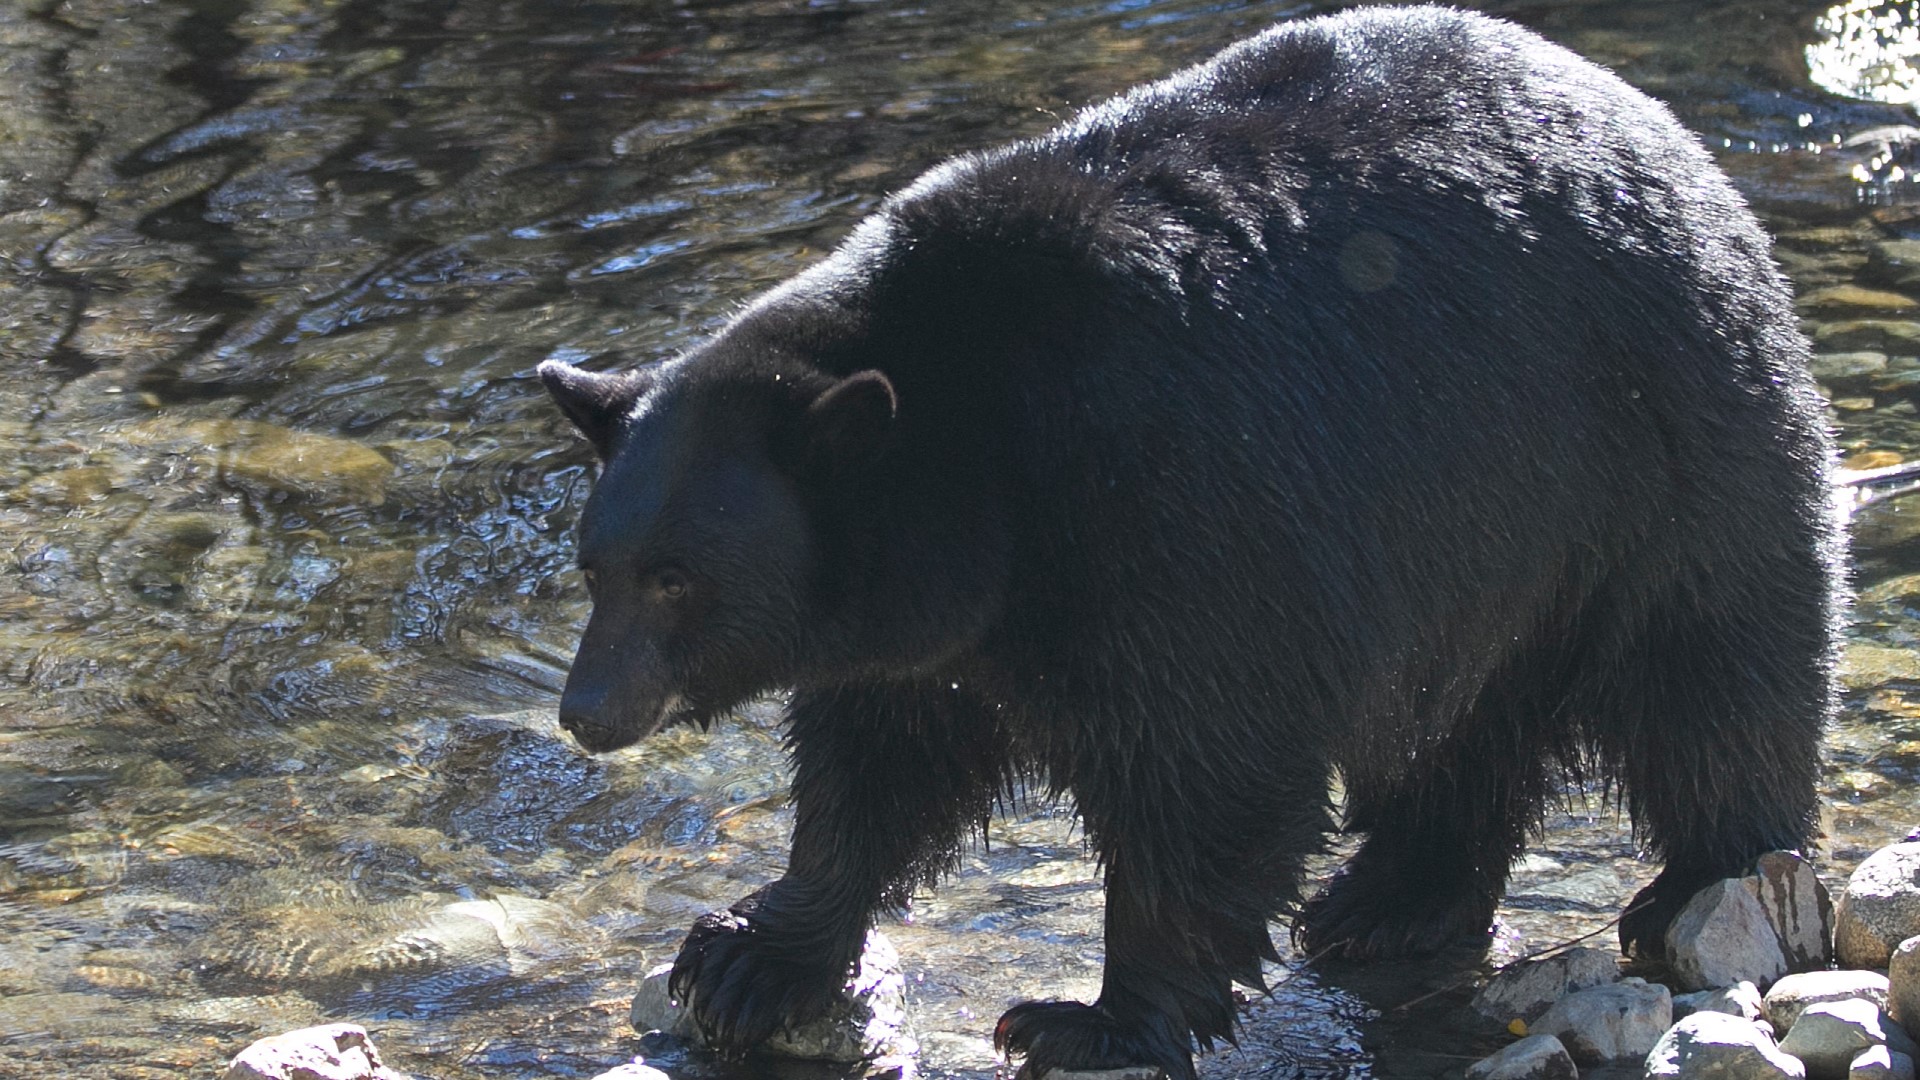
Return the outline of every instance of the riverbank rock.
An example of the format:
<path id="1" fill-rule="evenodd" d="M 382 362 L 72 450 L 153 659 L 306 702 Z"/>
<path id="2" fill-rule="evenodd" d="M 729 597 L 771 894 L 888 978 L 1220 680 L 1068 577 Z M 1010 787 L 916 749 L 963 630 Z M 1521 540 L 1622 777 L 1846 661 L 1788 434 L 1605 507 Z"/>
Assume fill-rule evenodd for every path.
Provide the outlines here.
<path id="1" fill-rule="evenodd" d="M 1824 970 L 1832 962 L 1835 921 L 1834 902 L 1808 862 L 1795 852 L 1777 851 L 1762 855 L 1756 861 L 1754 875 L 1742 881 L 1756 898 L 1776 933 L 1790 973 Z"/>
<path id="2" fill-rule="evenodd" d="M 1767 1032 L 1753 1022 L 1724 1013 L 1703 1010 L 1682 1019 L 1662 1035 L 1647 1057 L 1644 1070 L 1645 1077 L 1671 1077 L 1683 1080 L 1802 1080 L 1808 1074 L 1803 1062 L 1781 1051 Z"/>
<path id="3" fill-rule="evenodd" d="M 1666 933 L 1668 961 L 1678 985 L 1688 990 L 1716 989 L 1747 980 L 1764 987 L 1788 972 L 1788 964 L 1776 930 L 1765 909 L 1743 879 L 1725 879 L 1697 892 L 1673 920 Z"/>
<path id="4" fill-rule="evenodd" d="M 406 1080 L 404 1075 L 385 1066 L 364 1028 L 353 1024 L 334 1024 L 293 1031 L 255 1041 L 234 1058 L 223 1075 L 223 1080 Z"/>
<path id="5" fill-rule="evenodd" d="M 850 992 L 822 1018 L 793 1030 L 779 1032 L 759 1050 L 778 1057 L 846 1063 L 909 1057 L 919 1049 L 907 1028 L 903 977 L 897 952 L 884 935 L 870 930 Z M 706 1041 L 688 1011 L 672 1001 L 667 988 L 672 964 L 664 964 L 647 973 L 636 993 L 631 1010 L 631 1025 L 641 1032 L 658 1030 L 701 1046 Z"/>
<path id="6" fill-rule="evenodd" d="M 1889 981 L 1886 976 L 1870 971 L 1827 971 L 1796 974 L 1781 979 L 1767 992 L 1764 1001 L 1767 1017 L 1779 1033 L 1789 1031 L 1804 1009 L 1815 1004 L 1857 999 L 1866 1000 L 1883 1009 L 1889 1005 Z"/>
<path id="7" fill-rule="evenodd" d="M 1578 1080 L 1578 1069 L 1565 1046 L 1553 1035 L 1534 1033 L 1469 1066 L 1466 1071 L 1466 1080 Z"/>
<path id="8" fill-rule="evenodd" d="M 1875 1046 L 1861 1052 L 1850 1065 L 1848 1080 L 1915 1080 L 1915 1066 L 1913 1056 L 1889 1050 L 1886 1046 Z"/>
<path id="9" fill-rule="evenodd" d="M 1806 1063 L 1809 1080 L 1838 1080 L 1847 1076 L 1853 1063 L 1863 1051 L 1875 1046 L 1885 1046 L 1890 1051 L 1912 1055 L 1913 1042 L 1887 1019 L 1885 1011 L 1865 999 L 1809 1004 L 1780 1042 L 1780 1049 Z"/>
<path id="10" fill-rule="evenodd" d="M 643 1060 L 637 1059 L 594 1076 L 590 1080 L 671 1080 L 668 1074 L 644 1064 Z"/>
<path id="11" fill-rule="evenodd" d="M 1894 1020 L 1909 1029 L 1910 1035 L 1915 1027 L 1920 1027 L 1920 936 L 1903 940 L 1894 950 L 1889 962 L 1889 985 L 1887 994 L 1883 1001 Z"/>
<path id="12" fill-rule="evenodd" d="M 1882 968 L 1888 965 L 1893 949 L 1903 940 L 1920 934 L 1920 842 L 1907 841 L 1881 849 L 1862 862 L 1851 875 L 1836 908 L 1835 952 L 1840 963 L 1849 968 Z"/>
<path id="13" fill-rule="evenodd" d="M 1580 946 L 1543 959 L 1521 961 L 1502 968 L 1475 995 L 1469 1006 L 1478 1014 L 1504 1027 L 1514 1019 L 1532 1022 L 1566 994 L 1616 982 L 1620 977 L 1618 962 L 1610 952 Z"/>
<path id="14" fill-rule="evenodd" d="M 1676 1021 L 1697 1013 L 1712 1012 L 1735 1016 L 1748 1021 L 1766 1021 L 1765 999 L 1752 981 L 1741 981 L 1733 986 L 1675 996 L 1672 1001 L 1673 1015 Z"/>
<path id="15" fill-rule="evenodd" d="M 1552 1005 L 1531 1028 L 1533 1033 L 1557 1035 L 1577 1063 L 1589 1064 L 1646 1056 L 1671 1025 L 1671 996 L 1666 987 L 1631 976 L 1614 984 L 1573 992 Z"/>

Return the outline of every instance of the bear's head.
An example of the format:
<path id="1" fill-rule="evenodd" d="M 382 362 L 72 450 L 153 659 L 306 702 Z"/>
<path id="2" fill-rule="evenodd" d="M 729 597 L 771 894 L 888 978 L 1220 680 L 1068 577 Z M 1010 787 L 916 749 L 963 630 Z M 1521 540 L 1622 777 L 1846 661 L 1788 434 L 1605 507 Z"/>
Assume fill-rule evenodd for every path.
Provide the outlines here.
<path id="1" fill-rule="evenodd" d="M 549 359 L 538 372 L 556 402 L 594 447 L 604 467 L 582 513 L 577 557 L 594 605 L 561 700 L 561 724 L 590 752 L 622 748 L 671 723 L 703 723 L 761 693 L 795 683 L 807 665 L 819 612 L 822 555 L 836 540 L 822 531 L 824 494 L 884 448 L 897 404 L 888 378 L 871 370 L 836 379 L 804 366 L 782 373 L 760 363 L 741 371 L 696 354 L 656 368 L 608 375 Z"/>

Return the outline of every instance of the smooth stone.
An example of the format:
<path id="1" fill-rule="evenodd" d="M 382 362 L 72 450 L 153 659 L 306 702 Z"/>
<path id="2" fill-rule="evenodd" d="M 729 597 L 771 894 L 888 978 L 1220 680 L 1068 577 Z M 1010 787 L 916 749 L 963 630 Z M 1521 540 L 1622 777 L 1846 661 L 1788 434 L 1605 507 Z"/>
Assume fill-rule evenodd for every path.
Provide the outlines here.
<path id="1" fill-rule="evenodd" d="M 1914 1059 L 1907 1054 L 1890 1050 L 1885 1046 L 1873 1046 L 1863 1051 L 1855 1057 L 1849 1068 L 1848 1080 L 1915 1080 Z"/>
<path id="2" fill-rule="evenodd" d="M 1896 944 L 1920 934 L 1920 842 L 1903 842 L 1883 848 L 1864 860 L 1851 875 L 1839 901 L 1836 919 L 1835 943 L 1838 960 L 1844 967 L 1866 969 L 1886 967 Z"/>
<path id="3" fill-rule="evenodd" d="M 1671 1024 L 1671 998 L 1668 988 L 1631 976 L 1613 984 L 1570 993 L 1550 1007 L 1531 1028 L 1532 1033 L 1557 1035 L 1576 1061 L 1585 1064 L 1646 1056 Z"/>
<path id="4" fill-rule="evenodd" d="M 635 1060 L 594 1076 L 590 1080 L 671 1080 L 668 1074 L 646 1065 L 640 1059 Z"/>
<path id="5" fill-rule="evenodd" d="M 1808 1005 L 1779 1044 L 1781 1050 L 1801 1059 L 1806 1065 L 1810 1080 L 1836 1080 L 1847 1075 L 1855 1058 L 1863 1051 L 1875 1045 L 1886 1045 L 1889 1050 L 1912 1054 L 1912 1042 L 1887 1018 L 1883 1009 L 1867 999 L 1852 999 Z"/>
<path id="6" fill-rule="evenodd" d="M 1771 1036 L 1756 1023 L 1729 1014 L 1708 1011 L 1686 1016 L 1664 1033 L 1645 1059 L 1644 1077 L 1675 1077 L 1687 1080 L 1730 1078 L 1737 1080 L 1761 1080 L 1767 1078 L 1802 1080 L 1807 1074 L 1804 1064 L 1776 1047 Z"/>
<path id="7" fill-rule="evenodd" d="M 846 1063 L 911 1057 L 919 1048 L 907 1030 L 904 985 L 898 954 L 889 941 L 877 931 L 869 931 L 858 969 L 851 984 L 826 1015 L 792 1030 L 779 1031 L 757 1050 L 778 1057 Z M 632 1027 L 641 1032 L 658 1030 L 704 1047 L 706 1041 L 688 1010 L 672 1001 L 667 988 L 672 966 L 669 962 L 648 972 L 637 989 L 630 1012 Z"/>
<path id="8" fill-rule="evenodd" d="M 1824 971 L 1832 961 L 1835 905 L 1810 864 L 1796 852 L 1777 851 L 1764 854 L 1756 860 L 1754 876 L 1743 879 L 1748 890 L 1753 894 L 1776 932 L 1789 972 Z"/>
<path id="9" fill-rule="evenodd" d="M 1850 284 L 1841 284 L 1813 290 L 1799 297 L 1799 305 L 1803 311 L 1819 311 L 1830 314 L 1854 311 L 1903 312 L 1920 305 L 1913 299 L 1903 294 L 1886 290 L 1872 289 Z"/>
<path id="10" fill-rule="evenodd" d="M 1666 935 L 1668 962 L 1679 985 L 1689 990 L 1714 989 L 1747 980 L 1764 987 L 1788 972 L 1787 963 L 1778 935 L 1759 900 L 1740 879 L 1723 879 L 1695 894 L 1672 921 Z"/>
<path id="11" fill-rule="evenodd" d="M 1886 976 L 1870 971 L 1825 971 L 1794 974 L 1781 979 L 1767 992 L 1764 1003 L 1767 1017 L 1779 1032 L 1788 1032 L 1805 1008 L 1814 1004 L 1855 999 L 1867 1000 L 1880 1007 L 1886 1007 L 1889 999 L 1889 981 Z"/>
<path id="12" fill-rule="evenodd" d="M 1884 1003 L 1893 1019 L 1908 1029 L 1920 1027 L 1920 935 L 1903 940 L 1895 949 L 1889 961 L 1888 988 Z"/>
<path id="13" fill-rule="evenodd" d="M 404 1075 L 385 1066 L 363 1026 L 342 1023 L 306 1028 L 254 1041 L 234 1058 L 223 1075 L 223 1080 L 405 1080 Z"/>
<path id="14" fill-rule="evenodd" d="M 1712 1012 L 1735 1016 L 1745 1020 L 1765 1022 L 1766 1011 L 1763 997 L 1753 982 L 1743 980 L 1735 985 L 1715 990 L 1706 990 L 1673 996 L 1673 1014 L 1676 1021 L 1690 1015 L 1703 1012 Z"/>
<path id="15" fill-rule="evenodd" d="M 1578 1069 L 1568 1051 L 1558 1038 L 1549 1034 L 1532 1034 L 1469 1066 L 1466 1071 L 1466 1080 L 1578 1080 Z"/>
<path id="16" fill-rule="evenodd" d="M 1523 961 L 1503 967 L 1475 995 L 1470 1004 L 1475 1012 L 1503 1026 L 1516 1018 L 1531 1022 L 1568 993 L 1614 983 L 1620 978 L 1618 962 L 1609 951 L 1578 946 L 1547 958 Z"/>

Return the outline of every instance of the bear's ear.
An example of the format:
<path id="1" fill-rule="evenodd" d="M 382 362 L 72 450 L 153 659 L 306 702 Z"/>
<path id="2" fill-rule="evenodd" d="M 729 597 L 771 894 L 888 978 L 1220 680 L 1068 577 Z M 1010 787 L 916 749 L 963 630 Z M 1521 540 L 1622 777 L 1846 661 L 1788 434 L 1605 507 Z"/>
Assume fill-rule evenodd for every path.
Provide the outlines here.
<path id="1" fill-rule="evenodd" d="M 550 359 L 539 364 L 538 374 L 560 409 L 592 444 L 603 462 L 611 457 L 620 431 L 620 423 L 654 381 L 649 373 L 636 370 L 614 373 L 597 373 L 581 369 L 560 360 Z"/>
<path id="2" fill-rule="evenodd" d="M 890 441 L 898 403 L 892 382 L 878 370 L 864 370 L 851 375 L 830 386 L 809 405 L 807 412 L 809 440 L 815 459 L 835 471 L 873 459 L 884 451 Z"/>

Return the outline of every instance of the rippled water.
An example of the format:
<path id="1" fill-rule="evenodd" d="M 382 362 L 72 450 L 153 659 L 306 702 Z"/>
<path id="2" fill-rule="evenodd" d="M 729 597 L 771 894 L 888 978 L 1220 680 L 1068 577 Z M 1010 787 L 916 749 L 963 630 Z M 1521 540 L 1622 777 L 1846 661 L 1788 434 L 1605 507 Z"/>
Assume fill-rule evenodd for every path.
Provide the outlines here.
<path id="1" fill-rule="evenodd" d="M 639 1043 L 623 1022 L 637 973 L 671 955 L 688 921 L 779 873 L 789 819 L 772 710 L 593 760 L 558 738 L 549 716 L 585 607 L 568 545 L 589 462 L 530 379 L 539 359 L 666 355 L 711 330 L 737 304 L 816 257 L 881 197 L 945 154 L 1043 130 L 1068 110 L 1319 4 L 1125 0 L 1113 3 L 562 0 L 19 0 L 0 9 L 0 1076 L 201 1077 L 251 1038 L 332 1017 L 366 1023 L 393 1062 L 434 1078 L 585 1076 L 644 1050 L 684 1076 L 721 1075 L 712 1061 Z M 1920 212 L 1910 198 L 1910 138 L 1859 133 L 1913 121 L 1904 107 L 1838 98 L 1812 84 L 1893 101 L 1906 55 L 1905 7 L 1766 2 L 1562 3 L 1485 4 L 1621 70 L 1699 131 L 1780 236 L 1853 465 L 1887 464 L 1920 448 Z M 927 1074 L 984 1077 L 994 1064 L 982 1036 L 1016 996 L 1091 993 L 1099 975 L 1098 888 L 1067 813 L 1028 805 L 995 826 L 992 845 L 891 933 L 905 954 Z M 1920 752 L 1920 497 L 1861 513 L 1861 612 L 1828 783 L 1831 876 L 1915 823 Z M 1251 1007 L 1244 1047 L 1205 1064 L 1209 1076 L 1435 1076 L 1488 1049 L 1451 1022 L 1458 993 L 1399 1008 L 1457 980 L 1442 970 L 1295 976 Z M 1500 956 L 1599 929 L 1648 872 L 1613 815 L 1582 803 L 1556 818 L 1515 879 Z"/>

